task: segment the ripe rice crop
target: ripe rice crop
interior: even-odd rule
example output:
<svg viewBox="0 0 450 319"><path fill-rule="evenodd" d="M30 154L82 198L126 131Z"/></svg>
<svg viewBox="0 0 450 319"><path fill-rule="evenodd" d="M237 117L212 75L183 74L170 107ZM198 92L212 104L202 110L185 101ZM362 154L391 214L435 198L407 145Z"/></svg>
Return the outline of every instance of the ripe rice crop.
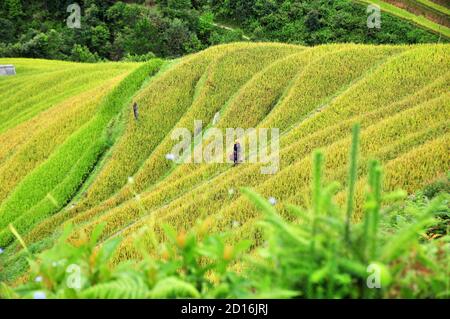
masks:
<svg viewBox="0 0 450 319"><path fill-rule="evenodd" d="M376 157L385 169L384 187L388 190L401 188L412 192L448 172L450 100L448 89L450 82L450 45L380 46L337 44L308 48L292 45L264 43L238 43L218 46L171 62L153 60L145 64L112 64L82 65L59 62L17 60L18 78L0 79L0 97L11 102L0 102L0 223L0 246L6 249L1 257L10 281L20 274L24 256L7 227L11 222L35 250L51 246L60 234L65 224L72 223L76 226L71 240L76 241L92 231L98 224L105 223L101 241L121 235L124 239L114 261L141 256L133 245L135 236L144 232L147 246L155 248L151 238L164 239L163 224L168 223L178 230L194 227L198 219L213 218L212 230L231 232L231 241L246 238L260 240L257 224L260 214L239 192L240 187L251 187L272 202L282 214L286 213L283 203L308 204L312 165L311 152L320 147L328 155L323 178L339 181L343 188L347 186L348 149L351 143L351 129L358 122L361 127L361 167L356 171L357 186L355 196L356 220L360 218L363 189L367 179L367 164ZM166 159L175 143L170 134L177 128L187 128L194 134L193 120L203 120L203 132L209 128L280 128L280 171L273 175L260 174L261 163L244 163L234 167L229 164L177 164ZM139 108L139 119L135 120L131 106L135 101ZM347 194L341 191L336 198L339 203L345 203ZM14 88L20 85L26 90L40 92L28 95ZM75 87L63 94L59 91L65 85ZM74 68L77 80L69 78L70 68ZM47 93L44 87L61 83ZM95 75L91 80L84 76L87 71Z"/></svg>

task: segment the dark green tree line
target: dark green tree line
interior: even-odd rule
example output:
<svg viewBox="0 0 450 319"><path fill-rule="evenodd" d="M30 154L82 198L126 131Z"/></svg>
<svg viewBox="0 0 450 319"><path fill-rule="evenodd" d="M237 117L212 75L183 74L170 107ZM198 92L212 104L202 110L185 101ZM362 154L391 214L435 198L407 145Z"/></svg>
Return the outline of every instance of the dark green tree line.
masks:
<svg viewBox="0 0 450 319"><path fill-rule="evenodd" d="M24 0L2 0L0 4L0 56L58 59L91 62L102 60L145 60L153 56L166 57L174 57L202 50L212 45L242 40L243 31L254 41L277 41L309 45L337 42L347 42L381 44L418 43L437 42L439 37L397 18L384 14L381 29L368 29L366 8L349 0L169 0L106 1L94 0L76 0L81 8L81 29L67 28L66 21L70 14L67 9L75 0L38 1ZM215 21L234 26L236 30L228 30L217 25Z"/></svg>

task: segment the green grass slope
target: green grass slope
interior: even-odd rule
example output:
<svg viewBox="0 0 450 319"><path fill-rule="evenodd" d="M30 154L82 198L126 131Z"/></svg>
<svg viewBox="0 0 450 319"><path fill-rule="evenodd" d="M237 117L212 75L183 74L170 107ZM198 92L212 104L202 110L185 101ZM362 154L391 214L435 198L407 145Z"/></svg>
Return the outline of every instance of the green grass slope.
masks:
<svg viewBox="0 0 450 319"><path fill-rule="evenodd" d="M39 103L27 105L6 103L13 110L37 108L36 115L4 130L0 135L0 245L5 251L0 257L1 280L14 280L26 270L24 254L7 228L10 222L21 232L32 251L39 251L52 245L66 223L73 223L77 231L71 240L80 240L98 224L105 222L103 240L119 235L125 237L115 260L140 257L133 244L136 235L143 235L149 248L156 248L151 235L163 241L161 225L168 222L177 229L188 229L200 219L213 219L212 230L232 232L231 240L244 237L258 242L259 234L255 226L260 214L238 191L241 186L251 187L267 197L276 197L278 209L283 212L285 202L304 204L308 197L312 149L321 148L327 153L326 178L346 184L346 170L352 125L361 123L361 166L358 172L359 185L363 185L367 174L366 163L373 158L379 159L386 168L384 183L387 190L402 188L410 193L446 173L449 167L450 69L450 45L380 46L337 44L307 48L291 45L264 43L239 43L219 46L166 64L156 75L145 81L161 67L161 61L155 60L143 65L118 65L129 71L99 82L101 89L83 91L62 101L71 107L49 104L43 112ZM234 167L229 164L174 164L165 158L175 143L170 137L174 129L186 127L193 133L193 120L203 120L205 133L207 128L280 128L280 171L273 175L260 174L260 168L265 165L247 163ZM44 82L50 74L60 74L65 66L45 62L41 69ZM0 83L9 90L7 94L13 102L19 88L9 83L18 79L11 78ZM140 120L135 122L130 107L132 100L140 105ZM358 187L356 207L358 212L362 201L362 187ZM29 76L38 77L40 73L38 68L27 70ZM218 112L221 120L213 124L213 119ZM345 194L339 192L338 200L345 201Z"/></svg>
<svg viewBox="0 0 450 319"><path fill-rule="evenodd" d="M156 60L144 65L132 64L105 64L89 65L43 61L19 60L8 60L16 65L19 75L15 77L1 79L1 84L11 88L4 94L6 110L11 112L10 121L20 117L24 110L37 114L35 118L22 122L16 127L2 134L2 158L0 179L2 184L0 212L2 229L0 235L3 246L13 239L10 232L5 229L11 221L24 233L38 222L61 209L76 193L108 147L113 142L111 134L113 129L112 122L121 112L125 104L140 87L146 78L158 69L162 61ZM36 103L17 103L17 95L22 94L23 85L29 89L28 95L32 97L35 91L42 102ZM47 93L43 85L48 85L49 74L60 92L73 92L72 96L60 96L58 100L53 99L54 90L50 85ZM26 85L29 81L35 85L32 89ZM41 66L43 72L37 72ZM74 83L79 85L72 89ZM66 75L71 79L66 81ZM10 82L14 83L12 89Z"/></svg>

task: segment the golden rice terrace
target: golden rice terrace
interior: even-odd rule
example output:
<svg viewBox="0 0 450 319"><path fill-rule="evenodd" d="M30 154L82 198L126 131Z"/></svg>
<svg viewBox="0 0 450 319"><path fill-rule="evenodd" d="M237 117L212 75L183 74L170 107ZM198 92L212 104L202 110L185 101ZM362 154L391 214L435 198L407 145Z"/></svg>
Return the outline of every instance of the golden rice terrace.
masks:
<svg viewBox="0 0 450 319"><path fill-rule="evenodd" d="M137 234L154 234L162 240L161 224L168 223L179 229L188 229L200 219L211 218L213 231L231 231L236 238L250 238L258 242L258 234L254 226L260 214L239 191L241 187L250 187L271 200L281 212L285 203L304 204L308 201L312 151L320 147L326 155L326 180L338 180L345 187L352 126L361 123L361 164L358 173L359 184L364 185L367 175L367 162L376 157L385 168L383 185L386 190L402 189L412 192L447 173L450 166L450 45L382 46L339 44L307 48L293 45L237 43L219 46L173 61L152 60L146 63L117 63L87 64L25 59L0 59L0 64L15 66L17 75L0 77L0 246L2 250L0 280L13 281L19 278L27 268L24 252L8 228L12 223L33 252L51 247L67 223L73 223L77 231L72 240L80 240L100 223L107 223L102 240L118 236L125 237L115 261L140 257L132 243ZM167 156L176 143L171 134L178 128L186 128L198 135L214 127L224 131L228 128L279 128L279 170L274 174L261 174L262 163L176 163ZM203 121L203 132L194 132L193 122ZM361 205L363 187L358 187L357 208ZM336 196L341 203L346 198L343 192ZM138 107L138 121L133 111L134 102ZM155 244L148 240L149 249Z"/></svg>

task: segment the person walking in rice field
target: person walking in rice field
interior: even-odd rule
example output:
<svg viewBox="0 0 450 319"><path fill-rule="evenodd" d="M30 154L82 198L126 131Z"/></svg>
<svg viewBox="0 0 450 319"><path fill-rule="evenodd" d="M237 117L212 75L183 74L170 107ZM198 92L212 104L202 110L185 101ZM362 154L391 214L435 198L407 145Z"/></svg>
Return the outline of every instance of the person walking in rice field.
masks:
<svg viewBox="0 0 450 319"><path fill-rule="evenodd" d="M135 102L133 105L133 112L135 120L138 121L139 119L139 115L138 104Z"/></svg>
<svg viewBox="0 0 450 319"><path fill-rule="evenodd" d="M241 146L239 142L240 141L236 141L236 143L234 145L233 154L233 158L234 166L238 165L239 163L240 156L241 150Z"/></svg>

